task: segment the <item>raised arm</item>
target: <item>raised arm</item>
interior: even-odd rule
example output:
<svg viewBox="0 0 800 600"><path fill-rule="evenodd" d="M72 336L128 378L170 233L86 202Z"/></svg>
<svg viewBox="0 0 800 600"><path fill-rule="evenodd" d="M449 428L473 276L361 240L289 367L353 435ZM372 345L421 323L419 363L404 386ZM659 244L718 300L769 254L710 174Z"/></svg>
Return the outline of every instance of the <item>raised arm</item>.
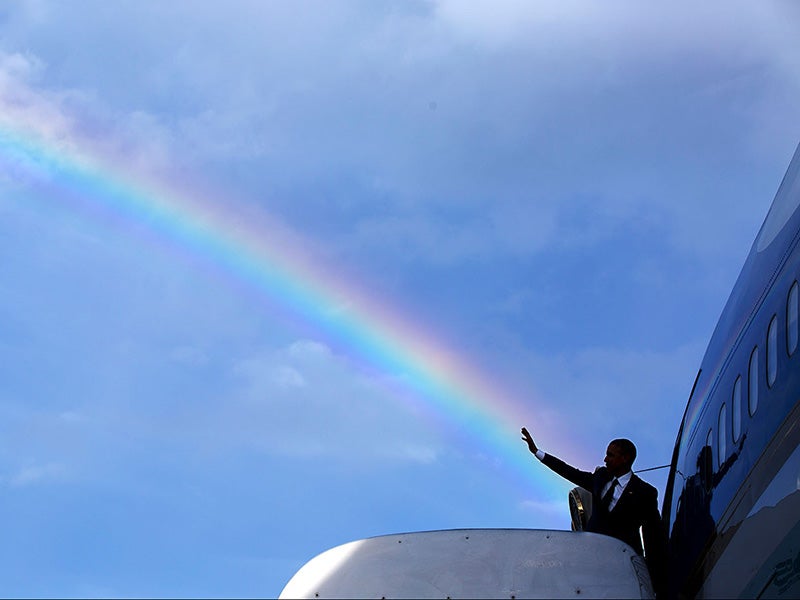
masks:
<svg viewBox="0 0 800 600"><path fill-rule="evenodd" d="M565 463L559 459L549 454L543 454L541 458L544 465L571 482L591 492L593 485L593 477L592 473L581 471ZM531 453L535 455L539 449L536 445L531 435L525 427L521 428L522 440L526 442Z"/></svg>

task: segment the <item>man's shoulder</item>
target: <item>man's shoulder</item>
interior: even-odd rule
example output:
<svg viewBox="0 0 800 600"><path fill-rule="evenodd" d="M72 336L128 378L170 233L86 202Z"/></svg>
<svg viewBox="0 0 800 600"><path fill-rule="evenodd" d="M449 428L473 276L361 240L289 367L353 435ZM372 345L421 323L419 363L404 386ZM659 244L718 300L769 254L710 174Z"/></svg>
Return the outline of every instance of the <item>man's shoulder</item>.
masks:
<svg viewBox="0 0 800 600"><path fill-rule="evenodd" d="M650 484L643 480L635 474L633 474L630 481L629 485L632 484L642 493L647 494L657 495L658 493L656 488Z"/></svg>

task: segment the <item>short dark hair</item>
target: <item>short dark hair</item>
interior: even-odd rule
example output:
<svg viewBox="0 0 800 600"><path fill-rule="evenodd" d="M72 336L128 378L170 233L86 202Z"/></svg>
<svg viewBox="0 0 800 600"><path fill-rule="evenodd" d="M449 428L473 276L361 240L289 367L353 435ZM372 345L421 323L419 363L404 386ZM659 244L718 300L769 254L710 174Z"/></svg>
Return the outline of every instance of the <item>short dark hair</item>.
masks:
<svg viewBox="0 0 800 600"><path fill-rule="evenodd" d="M632 465L635 460L637 453L636 447L633 442L628 439L622 438L610 441L610 445L615 445L621 450L622 454L629 456L630 458L629 464Z"/></svg>

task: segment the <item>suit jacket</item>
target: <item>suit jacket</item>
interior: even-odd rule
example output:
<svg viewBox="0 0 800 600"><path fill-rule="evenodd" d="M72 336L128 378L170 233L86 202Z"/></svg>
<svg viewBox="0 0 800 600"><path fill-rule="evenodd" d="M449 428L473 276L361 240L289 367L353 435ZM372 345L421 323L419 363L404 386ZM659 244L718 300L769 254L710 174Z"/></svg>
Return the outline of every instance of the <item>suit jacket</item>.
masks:
<svg viewBox="0 0 800 600"><path fill-rule="evenodd" d="M645 554L651 573L655 577L656 564L660 565L664 557L666 538L658 509L657 490L634 474L613 509L607 513L600 508L603 487L613 478L605 467L600 467L593 473L579 470L546 453L542 462L549 468L574 484L591 492L593 509L586 530L615 537L630 545L640 555ZM644 540L644 549L639 534L640 526Z"/></svg>

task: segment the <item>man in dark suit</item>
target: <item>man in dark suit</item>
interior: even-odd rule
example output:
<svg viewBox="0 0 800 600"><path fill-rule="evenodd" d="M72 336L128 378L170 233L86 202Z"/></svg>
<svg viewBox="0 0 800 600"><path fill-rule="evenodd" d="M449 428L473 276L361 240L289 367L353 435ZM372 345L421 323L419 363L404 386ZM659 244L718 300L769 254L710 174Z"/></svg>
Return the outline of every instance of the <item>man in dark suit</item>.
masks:
<svg viewBox="0 0 800 600"><path fill-rule="evenodd" d="M617 439L609 443L604 461L606 467L598 467L593 473L579 470L538 449L530 433L523 426L521 433L530 451L546 466L561 476L592 494L592 513L586 527L587 531L613 536L628 544L638 553L645 556L656 590L661 587L666 538L658 509L657 490L634 474L631 469L636 456L636 446L628 439ZM642 536L638 535L641 527Z"/></svg>

